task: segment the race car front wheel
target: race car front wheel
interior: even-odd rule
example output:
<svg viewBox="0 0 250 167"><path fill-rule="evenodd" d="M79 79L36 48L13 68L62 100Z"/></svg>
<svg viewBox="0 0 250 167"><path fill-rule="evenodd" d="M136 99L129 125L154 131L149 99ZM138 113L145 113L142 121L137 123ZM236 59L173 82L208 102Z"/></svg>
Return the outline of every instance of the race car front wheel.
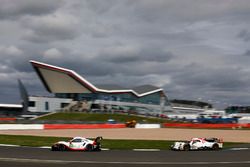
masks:
<svg viewBox="0 0 250 167"><path fill-rule="evenodd" d="M185 151L189 151L190 150L190 146L188 145L184 145L183 150Z"/></svg>
<svg viewBox="0 0 250 167"><path fill-rule="evenodd" d="M212 150L219 150L219 145L218 144L214 144L212 147Z"/></svg>

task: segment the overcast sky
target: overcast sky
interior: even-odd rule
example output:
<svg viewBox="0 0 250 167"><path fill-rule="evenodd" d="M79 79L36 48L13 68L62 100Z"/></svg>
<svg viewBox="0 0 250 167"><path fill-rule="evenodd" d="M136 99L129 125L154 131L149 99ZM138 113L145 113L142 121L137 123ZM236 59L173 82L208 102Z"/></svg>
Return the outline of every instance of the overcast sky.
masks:
<svg viewBox="0 0 250 167"><path fill-rule="evenodd" d="M104 84L118 84L123 86L132 87L144 84L151 84L162 87L170 99L179 99L200 100L214 103L215 106L238 105L250 105L250 0L245 0L0 0L0 103L20 103L20 97L16 79L21 79L27 88L29 93L33 95L43 95L47 93L28 61L35 60L72 69L80 74L93 83Z"/></svg>

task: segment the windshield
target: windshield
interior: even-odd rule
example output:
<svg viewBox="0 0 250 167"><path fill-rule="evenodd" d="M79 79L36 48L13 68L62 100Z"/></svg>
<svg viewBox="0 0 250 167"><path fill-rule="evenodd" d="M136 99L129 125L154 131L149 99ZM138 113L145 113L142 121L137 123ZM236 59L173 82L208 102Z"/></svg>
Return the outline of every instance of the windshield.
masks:
<svg viewBox="0 0 250 167"><path fill-rule="evenodd" d="M70 141L72 142L82 142L82 139L76 138L78 139L74 139Z"/></svg>

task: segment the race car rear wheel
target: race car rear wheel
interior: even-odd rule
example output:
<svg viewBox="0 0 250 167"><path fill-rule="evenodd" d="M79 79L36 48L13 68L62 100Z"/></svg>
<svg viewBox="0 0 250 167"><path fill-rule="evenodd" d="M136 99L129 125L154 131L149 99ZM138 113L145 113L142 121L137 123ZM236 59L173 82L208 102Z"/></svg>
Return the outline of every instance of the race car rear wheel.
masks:
<svg viewBox="0 0 250 167"><path fill-rule="evenodd" d="M65 145L59 145L59 151L66 151L66 149Z"/></svg>
<svg viewBox="0 0 250 167"><path fill-rule="evenodd" d="M184 145L183 150L185 151L189 151L190 150L190 146L188 145Z"/></svg>
<svg viewBox="0 0 250 167"><path fill-rule="evenodd" d="M90 144L89 143L86 147L86 151L92 151L93 150L93 146Z"/></svg>
<svg viewBox="0 0 250 167"><path fill-rule="evenodd" d="M219 150L219 145L218 144L214 144L212 147L212 150Z"/></svg>
<svg viewBox="0 0 250 167"><path fill-rule="evenodd" d="M57 147L53 145L51 148L51 151L58 151L58 148Z"/></svg>

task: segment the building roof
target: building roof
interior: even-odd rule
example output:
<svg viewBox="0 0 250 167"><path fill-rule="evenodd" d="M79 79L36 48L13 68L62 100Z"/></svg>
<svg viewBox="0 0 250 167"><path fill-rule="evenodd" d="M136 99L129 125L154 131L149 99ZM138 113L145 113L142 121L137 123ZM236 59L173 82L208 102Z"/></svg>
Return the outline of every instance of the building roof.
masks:
<svg viewBox="0 0 250 167"><path fill-rule="evenodd" d="M129 88L126 88L119 85L109 84L96 84L95 86L99 88L99 89L110 90L125 90Z"/></svg>
<svg viewBox="0 0 250 167"><path fill-rule="evenodd" d="M150 92L161 88L151 85L142 85L140 86L134 87L133 90L138 93L142 94L143 93Z"/></svg>
<svg viewBox="0 0 250 167"><path fill-rule="evenodd" d="M126 88L124 88L118 85L95 85L88 81L84 78L72 70L60 67L47 64L36 61L31 60L30 62L34 68L47 90L52 93L88 93L92 92L111 93L131 93L138 97L146 96L147 95L158 92L163 92L163 89L161 88L150 85L145 85L136 87L132 89Z"/></svg>

